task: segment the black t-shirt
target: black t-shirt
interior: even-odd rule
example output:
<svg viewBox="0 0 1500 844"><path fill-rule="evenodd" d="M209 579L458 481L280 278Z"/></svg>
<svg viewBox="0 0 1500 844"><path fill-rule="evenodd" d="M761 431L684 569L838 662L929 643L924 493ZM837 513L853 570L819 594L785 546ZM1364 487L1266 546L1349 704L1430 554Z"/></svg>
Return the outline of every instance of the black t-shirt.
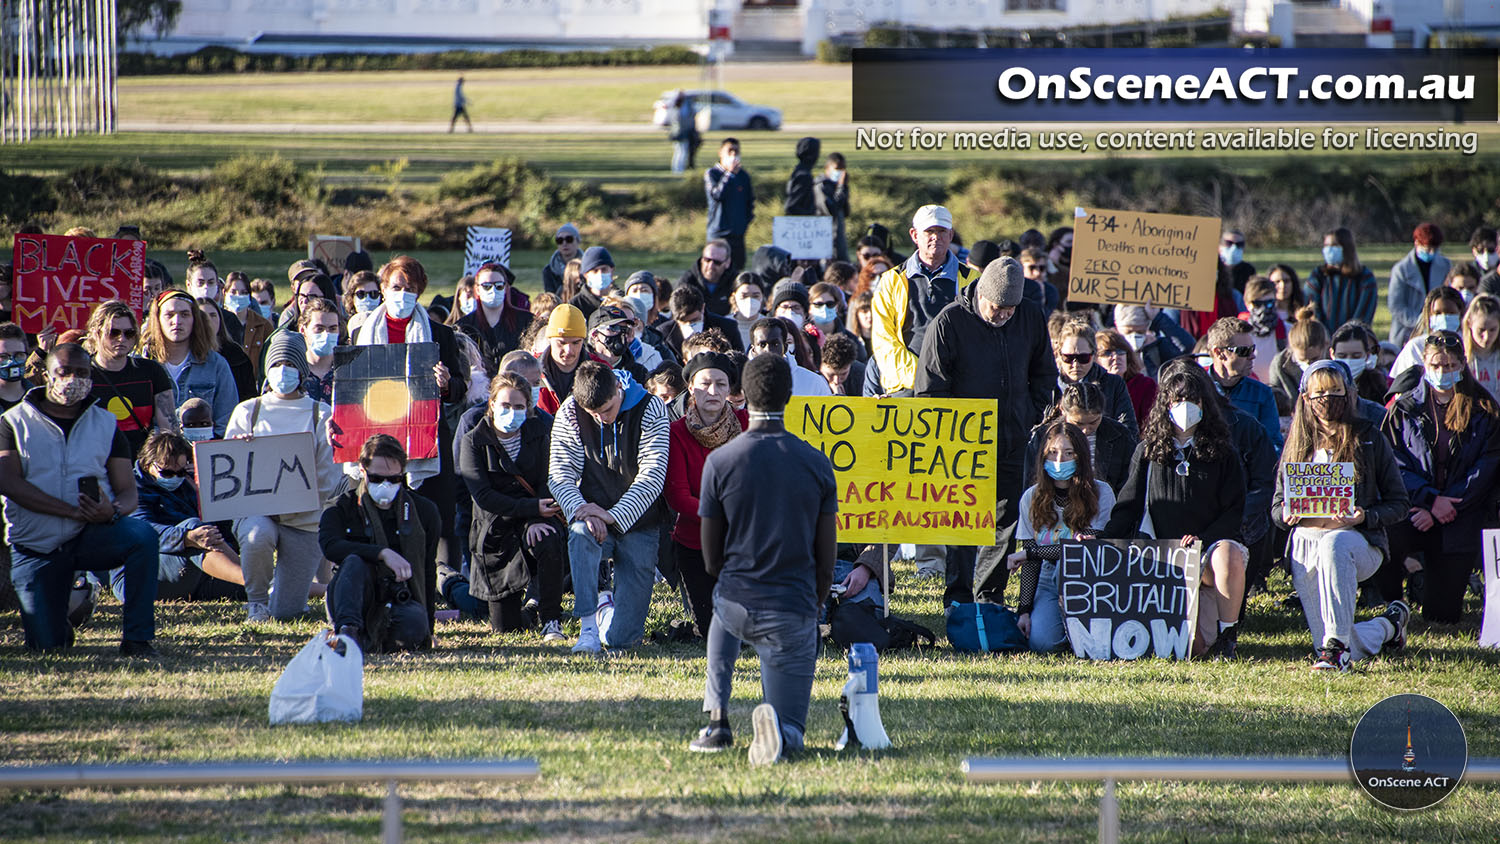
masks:
<svg viewBox="0 0 1500 844"><path fill-rule="evenodd" d="M821 514L837 512L836 483L831 463L821 452L789 432L767 433L746 431L709 454L702 475L699 516L727 521L724 565L718 579L717 594L751 609L817 613L815 545L816 525Z"/></svg>
<svg viewBox="0 0 1500 844"><path fill-rule="evenodd" d="M25 392L30 390L34 386L30 382L23 378L21 382L23 392L21 398L14 400L8 400L0 396L0 413L7 411L18 404L24 399Z"/></svg>
<svg viewBox="0 0 1500 844"><path fill-rule="evenodd" d="M21 451L16 430L8 419L0 418L0 451ZM134 455L125 436L116 428L109 455L110 459L119 458L134 460ZM78 418L59 418L37 407L38 411L62 430L65 438L69 436Z"/></svg>
<svg viewBox="0 0 1500 844"><path fill-rule="evenodd" d="M153 425L155 409L155 395L164 392L171 393L174 389L173 382L164 367L153 360L132 356L127 358L124 368L117 372L106 370L96 365L92 368L94 385L91 394L101 407L113 414L117 420L119 431L125 435L132 457L143 446Z"/></svg>

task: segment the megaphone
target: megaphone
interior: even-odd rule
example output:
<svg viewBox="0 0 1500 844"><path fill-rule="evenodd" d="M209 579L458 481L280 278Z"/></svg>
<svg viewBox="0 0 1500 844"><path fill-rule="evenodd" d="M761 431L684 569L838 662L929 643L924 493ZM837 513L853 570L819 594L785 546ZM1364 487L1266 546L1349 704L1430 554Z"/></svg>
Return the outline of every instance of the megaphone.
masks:
<svg viewBox="0 0 1500 844"><path fill-rule="evenodd" d="M835 746L835 750L843 750L846 746L871 750L889 748L892 744L882 724L877 700L878 680L878 655L871 643L854 643L849 650L849 678L841 693L840 708L846 727Z"/></svg>

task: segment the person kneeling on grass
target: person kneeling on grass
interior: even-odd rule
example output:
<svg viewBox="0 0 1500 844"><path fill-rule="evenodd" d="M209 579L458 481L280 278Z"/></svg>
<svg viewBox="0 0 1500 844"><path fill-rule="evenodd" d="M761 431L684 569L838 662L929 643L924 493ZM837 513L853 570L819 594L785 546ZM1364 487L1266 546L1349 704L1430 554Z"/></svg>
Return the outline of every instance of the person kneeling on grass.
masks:
<svg viewBox="0 0 1500 844"><path fill-rule="evenodd" d="M106 571L122 564L124 568L123 635L119 651L126 656L156 656L154 606L157 591L158 541L150 526L126 517L138 506L128 441L117 429L116 416L98 405L92 395L92 369L88 352L76 343L57 344L44 360L46 386L31 389L20 402L0 417L0 493L12 559L11 577L20 602L25 645L35 651L70 646L75 639L68 618L69 596L77 570Z"/></svg>
<svg viewBox="0 0 1500 844"><path fill-rule="evenodd" d="M218 526L199 519L198 492L193 481L193 453L191 444L179 434L156 430L145 441L134 469L140 504L131 517L146 521L158 534L160 559L157 599L196 600L244 600L243 575L239 556L226 540ZM121 566L110 572L111 587L118 598L124 599L126 570Z"/></svg>
<svg viewBox="0 0 1500 844"><path fill-rule="evenodd" d="M781 355L761 355L745 364L742 382L749 410L749 429L708 454L703 470L699 499L702 553L707 574L718 577L708 638L705 708L710 722L689 745L694 752L717 752L734 744L727 716L734 666L743 641L758 651L764 701L751 713L754 737L748 753L752 765L770 764L802 748L818 651L818 614L832 584L836 557L836 484L829 458L785 429L782 418L793 387L791 367Z"/></svg>
<svg viewBox="0 0 1500 844"><path fill-rule="evenodd" d="M1323 360L1310 365L1301 377L1301 386L1282 462L1352 463L1354 468L1354 507L1346 516L1327 518L1290 516L1285 509L1284 473L1278 471L1271 512L1277 523L1291 531L1288 556L1294 584L1318 652L1313 670L1347 671L1352 662L1377 654L1388 644L1393 650L1404 647L1409 608L1402 600L1391 600L1382 617L1354 623L1358 582L1374 577L1390 551L1385 526L1402 524L1408 513L1408 497L1391 446L1376 427L1357 413L1357 388L1348 368L1341 361Z"/></svg>
<svg viewBox="0 0 1500 844"><path fill-rule="evenodd" d="M233 527L239 544L247 594L247 618L252 622L289 619L307 611L307 600L322 559L317 540L318 510L240 518ZM246 438L309 432L313 435L315 468L319 500L327 504L341 481L339 465L334 461L327 424L332 408L305 395L303 385L308 375L305 340L300 334L283 331L272 335L265 347L265 394L236 405L227 425L226 437Z"/></svg>
<svg viewBox="0 0 1500 844"><path fill-rule="evenodd" d="M407 455L395 437L377 433L363 444L359 458L361 477L356 488L342 494L321 515L317 540L324 556L339 563L328 593L327 610L334 629L358 643L362 652L408 650L430 647L433 596L427 592L428 574L435 566L441 522L436 504L412 491L405 483Z"/></svg>

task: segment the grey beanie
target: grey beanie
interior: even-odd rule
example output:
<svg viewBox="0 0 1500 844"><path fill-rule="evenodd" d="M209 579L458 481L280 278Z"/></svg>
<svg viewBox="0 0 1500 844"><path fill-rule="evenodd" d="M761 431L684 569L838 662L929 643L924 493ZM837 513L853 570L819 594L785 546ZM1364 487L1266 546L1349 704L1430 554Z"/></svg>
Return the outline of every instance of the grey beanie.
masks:
<svg viewBox="0 0 1500 844"><path fill-rule="evenodd" d="M297 331L282 329L272 333L265 344L264 357L265 368L268 372L271 367L283 364L293 365L299 370L304 380L309 376L310 366L307 360L307 346L304 337Z"/></svg>
<svg viewBox="0 0 1500 844"><path fill-rule="evenodd" d="M584 251L581 261L580 272L585 275L592 270L605 266L613 268L615 264L611 255L605 247L599 246L593 246Z"/></svg>
<svg viewBox="0 0 1500 844"><path fill-rule="evenodd" d="M977 295L1001 307L1016 307L1023 298L1025 280L1021 265L1013 258L1006 256L993 261L983 270L976 287Z"/></svg>

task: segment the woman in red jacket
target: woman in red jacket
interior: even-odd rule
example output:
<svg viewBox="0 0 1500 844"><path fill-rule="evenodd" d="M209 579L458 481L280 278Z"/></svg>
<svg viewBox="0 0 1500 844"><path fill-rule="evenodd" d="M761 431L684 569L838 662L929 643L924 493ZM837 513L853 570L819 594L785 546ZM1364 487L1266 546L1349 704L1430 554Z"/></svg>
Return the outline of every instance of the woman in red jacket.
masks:
<svg viewBox="0 0 1500 844"><path fill-rule="evenodd" d="M705 351L693 357L683 369L690 396L686 415L671 423L669 464L664 492L668 504L677 515L672 537L677 563L699 635L706 636L713 613L713 595L716 579L707 573L701 551L699 497L703 468L709 453L741 433L748 424L747 412L729 407L728 397L739 389L739 370L728 355Z"/></svg>

